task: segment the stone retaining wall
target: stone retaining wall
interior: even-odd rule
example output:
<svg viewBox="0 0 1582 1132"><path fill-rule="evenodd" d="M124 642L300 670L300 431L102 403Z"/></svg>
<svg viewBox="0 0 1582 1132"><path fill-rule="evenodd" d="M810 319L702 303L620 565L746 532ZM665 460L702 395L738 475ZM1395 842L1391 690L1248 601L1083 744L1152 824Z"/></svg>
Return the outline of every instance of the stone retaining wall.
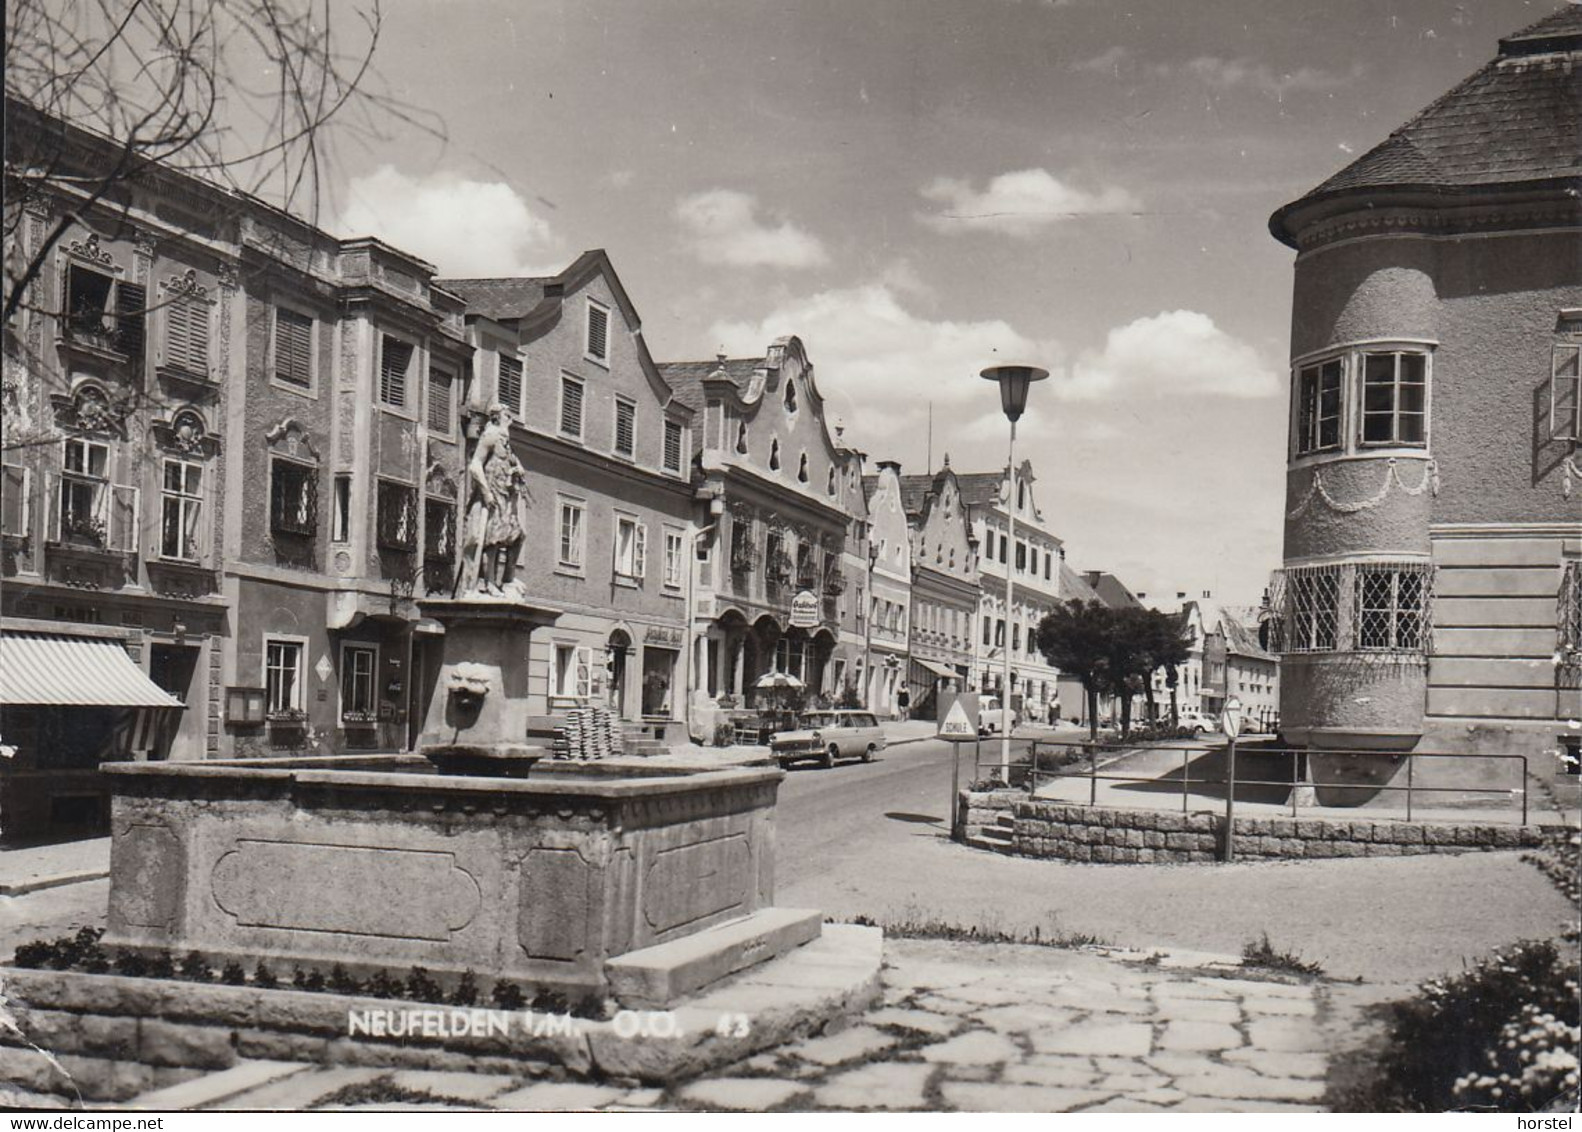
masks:
<svg viewBox="0 0 1582 1132"><path fill-rule="evenodd" d="M1013 816L1009 849L1015 855L1097 863L1167 863L1216 861L1223 855L1224 814L1113 809L1060 802L1033 801L1011 792L975 794L963 791L960 818L967 837L977 836L1008 810ZM1347 820L1240 817L1236 820L1235 855L1247 859L1273 859L1393 856L1474 849L1508 849L1541 845L1543 827L1483 824L1454 824L1388 820Z"/></svg>
<svg viewBox="0 0 1582 1132"><path fill-rule="evenodd" d="M0 967L0 1086L98 1101L119 1101L249 1059L489 1073L558 1079L585 1077L664 1083L725 1065L864 1013L879 996L882 934L877 928L828 923L819 938L737 980L725 981L665 1011L631 1011L600 1022L532 1011L512 1011L506 1032L477 1028L397 1038L350 1032L353 1013L417 1010L471 1015L474 1008L275 988L189 983L181 980ZM718 1026L721 1016L749 1015L752 1024L746 1030Z"/></svg>

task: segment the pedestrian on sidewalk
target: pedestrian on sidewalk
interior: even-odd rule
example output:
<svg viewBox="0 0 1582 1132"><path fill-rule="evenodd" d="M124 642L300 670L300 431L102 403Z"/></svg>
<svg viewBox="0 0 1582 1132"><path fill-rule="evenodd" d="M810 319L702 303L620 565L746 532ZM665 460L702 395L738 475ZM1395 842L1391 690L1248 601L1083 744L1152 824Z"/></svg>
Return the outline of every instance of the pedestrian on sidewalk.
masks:
<svg viewBox="0 0 1582 1132"><path fill-rule="evenodd" d="M904 685L899 690L897 696L897 713L898 719L903 721L909 718L909 713L910 697L908 688Z"/></svg>

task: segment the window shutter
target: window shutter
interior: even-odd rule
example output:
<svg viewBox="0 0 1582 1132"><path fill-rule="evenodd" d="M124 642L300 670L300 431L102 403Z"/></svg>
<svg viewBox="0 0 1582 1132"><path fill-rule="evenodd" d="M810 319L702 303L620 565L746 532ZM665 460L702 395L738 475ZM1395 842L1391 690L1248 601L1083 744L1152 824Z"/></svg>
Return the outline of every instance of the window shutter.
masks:
<svg viewBox="0 0 1582 1132"><path fill-rule="evenodd" d="M381 402L396 408L404 408L406 404L406 388L407 376L414 348L410 344L385 336L383 340L383 347L381 352L380 395Z"/></svg>
<svg viewBox="0 0 1582 1132"><path fill-rule="evenodd" d="M579 698L587 698L591 696L592 665L591 650L587 646L577 647L575 658L576 680L575 695Z"/></svg>
<svg viewBox="0 0 1582 1132"><path fill-rule="evenodd" d="M1551 438L1557 440L1582 440L1582 346L1570 345L1556 345L1553 352L1550 418Z"/></svg>
<svg viewBox="0 0 1582 1132"><path fill-rule="evenodd" d="M451 430L451 403L452 377L447 373L431 370L429 374L428 391L428 425L431 430L448 434Z"/></svg>
<svg viewBox="0 0 1582 1132"><path fill-rule="evenodd" d="M139 492L136 487L124 485L111 485L103 495L108 497L109 511L107 526L107 545L109 549L134 552L138 549L137 540Z"/></svg>
<svg viewBox="0 0 1582 1132"><path fill-rule="evenodd" d="M523 367L522 362L518 359L500 355L499 360L497 391L497 398L508 414L519 418L523 417Z"/></svg>
<svg viewBox="0 0 1582 1132"><path fill-rule="evenodd" d="M144 359L145 347L145 313L147 305L147 292L144 286L123 282L116 290L116 344L118 349L132 358L135 364L141 365Z"/></svg>
<svg viewBox="0 0 1582 1132"><path fill-rule="evenodd" d="M682 428L679 423L667 420L664 424L664 448L663 457L665 471L680 472L682 463Z"/></svg>
<svg viewBox="0 0 1582 1132"><path fill-rule="evenodd" d="M616 408L615 448L618 454L628 456L635 455L635 419L636 407L629 402L617 401Z"/></svg>
<svg viewBox="0 0 1582 1132"><path fill-rule="evenodd" d="M636 524L634 535L633 570L634 577L643 578L646 573L646 524Z"/></svg>
<svg viewBox="0 0 1582 1132"><path fill-rule="evenodd" d="M192 297L177 297L170 300L165 308L166 320L166 362L193 373L206 374L208 366L208 305L203 299Z"/></svg>
<svg viewBox="0 0 1582 1132"><path fill-rule="evenodd" d="M571 379L563 379L563 389L560 426L562 433L580 437L582 431L583 389L581 383Z"/></svg>
<svg viewBox="0 0 1582 1132"><path fill-rule="evenodd" d="M590 303L588 307L587 338L587 353L592 357L602 360L607 359L608 311Z"/></svg>
<svg viewBox="0 0 1582 1132"><path fill-rule="evenodd" d="M306 388L311 382L311 340L312 318L287 309L277 307L275 329L275 377L279 380Z"/></svg>
<svg viewBox="0 0 1582 1132"><path fill-rule="evenodd" d="M29 529L29 469L15 465L3 465L3 484L0 488L0 532L9 535L26 537L31 533Z"/></svg>

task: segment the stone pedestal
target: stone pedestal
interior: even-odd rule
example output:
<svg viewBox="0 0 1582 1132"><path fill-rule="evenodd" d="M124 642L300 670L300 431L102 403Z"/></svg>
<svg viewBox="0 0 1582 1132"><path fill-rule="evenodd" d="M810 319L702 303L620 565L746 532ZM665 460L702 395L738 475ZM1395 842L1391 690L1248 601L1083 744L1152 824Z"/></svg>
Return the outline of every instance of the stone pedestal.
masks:
<svg viewBox="0 0 1582 1132"><path fill-rule="evenodd" d="M516 776L543 752L526 742L529 707L529 646L533 630L553 623L560 611L506 599L475 596L421 601L421 612L444 626L439 671L419 741L420 750L444 772Z"/></svg>

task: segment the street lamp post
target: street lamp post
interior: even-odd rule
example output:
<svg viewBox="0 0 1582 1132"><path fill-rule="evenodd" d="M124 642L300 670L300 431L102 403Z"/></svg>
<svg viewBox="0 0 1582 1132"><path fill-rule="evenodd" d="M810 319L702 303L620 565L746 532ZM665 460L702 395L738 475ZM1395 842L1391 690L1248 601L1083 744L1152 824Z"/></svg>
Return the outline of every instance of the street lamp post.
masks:
<svg viewBox="0 0 1582 1132"><path fill-rule="evenodd" d="M1007 529L1005 620L1006 627L1003 642L1003 690L1001 700L1001 778L1009 784L1012 677L1011 655L1015 554L1016 467L1014 458L1017 422L1025 410L1030 384L1049 377L1048 371L1039 367L1020 365L998 365L982 369L980 376L999 385L1003 410L1010 424L1006 505Z"/></svg>
<svg viewBox="0 0 1582 1132"><path fill-rule="evenodd" d="M868 583L867 592L859 601L866 601L868 606L866 610L859 608L859 612L864 618L865 636L864 663L862 677L864 706L871 711L876 711L869 689L876 689L872 675L872 658L871 644L875 603L873 597L873 586L874 574L879 554L878 548L872 543L870 530L867 549L868 567Z"/></svg>

